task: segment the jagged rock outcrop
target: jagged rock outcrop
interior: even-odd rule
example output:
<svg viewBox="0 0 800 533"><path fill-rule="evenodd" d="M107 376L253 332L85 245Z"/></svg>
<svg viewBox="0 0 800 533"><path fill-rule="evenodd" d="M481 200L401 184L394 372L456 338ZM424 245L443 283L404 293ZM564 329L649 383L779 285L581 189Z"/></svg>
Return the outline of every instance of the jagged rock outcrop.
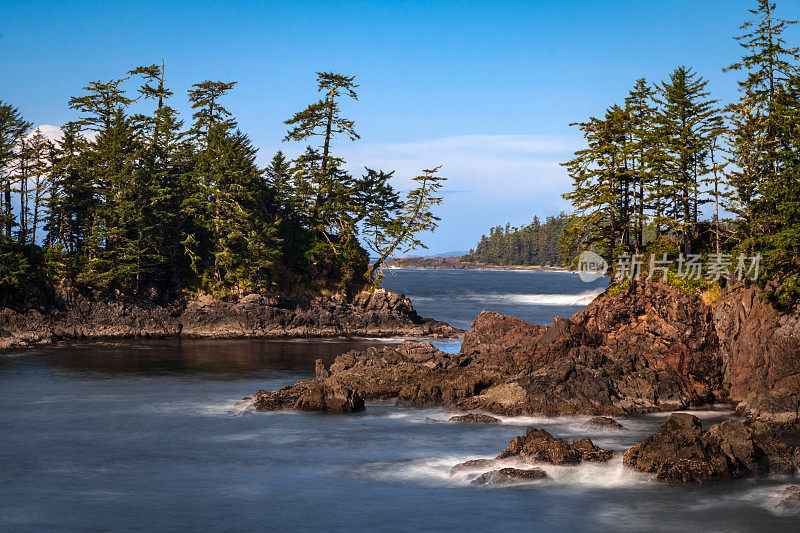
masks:
<svg viewBox="0 0 800 533"><path fill-rule="evenodd" d="M535 480L544 479L549 477L545 471L540 468L522 469L508 467L487 472L480 475L470 483L477 485L484 485L505 484L527 482Z"/></svg>
<svg viewBox="0 0 800 533"><path fill-rule="evenodd" d="M444 353L425 343L409 343L397 348L371 349L341 355L326 372L367 400L396 398L400 403L419 406L441 404L462 410L514 415L531 413L617 415L679 409L710 402L724 395L721 366L718 359L710 309L699 298L661 284L633 285L625 294L599 298L571 319L556 318L550 327L530 325L518 319L484 311L473 321L473 326L465 335L460 352L454 355Z"/></svg>
<svg viewBox="0 0 800 533"><path fill-rule="evenodd" d="M569 464L576 464L582 461L599 462L605 462L611 459L613 452L599 448L588 438L582 438L571 441L567 441L553 436L545 430L532 427L528 427L524 436L515 437L506 448L497 456L497 460L512 458L519 458L529 462L544 462L558 465Z"/></svg>
<svg viewBox="0 0 800 533"><path fill-rule="evenodd" d="M0 349L55 342L60 339L81 338L89 339L146 337L157 338L176 336L195 337L297 337L320 336L419 336L441 337L457 335L460 331L440 321L419 317L408 299L384 290L359 293L350 302L341 295L287 298L256 295L220 300L204 294L190 301L165 305L98 292L84 292L68 286L60 286L50 300L36 308L15 309L0 307Z"/></svg>
<svg viewBox="0 0 800 533"><path fill-rule="evenodd" d="M792 458L792 450L777 440L775 435L765 426L751 427L732 419L712 426L705 432L698 418L690 414L678 413L670 416L659 428L657 433L626 451L623 457L624 464L646 472L655 473L659 480L686 483L702 483L731 480L747 476L758 476L770 474L792 474L795 468Z"/></svg>
<svg viewBox="0 0 800 533"><path fill-rule="evenodd" d="M254 411L271 411L292 409L302 411L315 411L329 413L347 413L364 411L364 400L352 390L342 387L337 384L316 380L308 380L274 391L258 390L250 401Z"/></svg>
<svg viewBox="0 0 800 533"><path fill-rule="evenodd" d="M715 307L714 314L715 327L719 342L719 350L726 381L730 384L730 399L734 402L740 402L739 409L743 414L781 425L791 425L800 423L800 307L787 314L782 314L761 299L754 288L743 284L724 294Z"/></svg>
<svg viewBox="0 0 800 533"><path fill-rule="evenodd" d="M68 286L59 286L49 300L36 307L17 310L7 307L0 308L0 349L4 349L48 343L65 338L164 337L176 335L180 333L179 309L131 299L117 298L103 293L85 293Z"/></svg>
<svg viewBox="0 0 800 533"><path fill-rule="evenodd" d="M540 413L551 415L565 414L624 415L684 409L705 404L734 401L742 414L784 426L800 424L800 311L783 316L758 298L754 289L740 284L725 293L714 307L697 296L659 282L633 283L617 295L604 294L570 319L557 317L551 327L528 324L518 319L484 311L474 321L457 355L444 354L429 345L410 343L398 348L372 349L340 356L327 372L369 400L397 398L400 403L415 405L444 404L455 409L513 415Z"/></svg>
<svg viewBox="0 0 800 533"><path fill-rule="evenodd" d="M183 336L212 337L337 336L341 335L370 336L427 336L436 337L456 335L459 331L440 321L419 317L408 299L381 289L370 292L362 292L349 301L342 295L288 298L271 297L253 294L240 299L226 301L203 296L189 302L180 318Z"/></svg>

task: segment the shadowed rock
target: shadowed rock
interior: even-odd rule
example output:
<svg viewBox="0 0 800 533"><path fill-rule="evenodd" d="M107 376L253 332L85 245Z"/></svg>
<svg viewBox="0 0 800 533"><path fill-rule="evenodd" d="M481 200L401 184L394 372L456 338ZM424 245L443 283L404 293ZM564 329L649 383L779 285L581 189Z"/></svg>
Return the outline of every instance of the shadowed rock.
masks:
<svg viewBox="0 0 800 533"><path fill-rule="evenodd" d="M159 338L175 336L213 338L248 337L371 336L417 336L448 337L458 335L461 331L442 322L418 316L407 298L381 289L357 294L351 300L342 295L290 297L252 294L240 297L216 298L203 293L188 301L176 300L165 305L141 298L125 298L111 292L81 290L64 283L39 303L25 307L0 306L0 350L75 338L89 339L146 337Z"/></svg>
<svg viewBox="0 0 800 533"><path fill-rule="evenodd" d="M546 472L539 468L528 469L506 468L483 473L470 483L478 485L497 484L504 484L524 482L540 479L549 478Z"/></svg>
<svg viewBox="0 0 800 533"><path fill-rule="evenodd" d="M526 431L526 435L515 437L504 451L498 455L496 459L504 459L516 457L532 462L544 462L558 465L569 464L577 464L583 460L595 462L604 462L611 459L613 452L599 448L588 438L577 439L570 442L554 437L546 430L529 427Z"/></svg>
<svg viewBox="0 0 800 533"><path fill-rule="evenodd" d="M729 480L747 476L757 476L769 474L788 474L793 472L794 468L790 449L776 439L775 435L764 426L755 428L747 426L738 421L730 420L712 426L705 432L698 418L689 414L677 413L670 416L659 428L657 433L626 451L623 457L624 464L646 472L655 473L660 480L685 483L703 483Z"/></svg>
<svg viewBox="0 0 800 533"><path fill-rule="evenodd" d="M624 426L612 418L608 417L595 417L585 422L584 426L593 428L602 429L623 429Z"/></svg>
<svg viewBox="0 0 800 533"><path fill-rule="evenodd" d="M494 417L488 415L476 413L469 413L469 414L454 416L449 419L450 422L464 423L469 424L496 424L500 423L500 420Z"/></svg>

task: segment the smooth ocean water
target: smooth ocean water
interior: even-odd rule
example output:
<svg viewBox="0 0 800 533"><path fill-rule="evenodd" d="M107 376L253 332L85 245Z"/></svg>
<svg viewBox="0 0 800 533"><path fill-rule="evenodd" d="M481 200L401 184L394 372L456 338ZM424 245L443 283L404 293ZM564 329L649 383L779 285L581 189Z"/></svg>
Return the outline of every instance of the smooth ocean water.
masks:
<svg viewBox="0 0 800 533"><path fill-rule="evenodd" d="M465 459L494 456L530 424L564 437L590 436L601 446L622 450L653 432L665 415L620 420L627 428L619 432L586 431L582 426L587 417L506 418L497 426L475 426L430 422L425 419L447 420L443 409L411 409L370 403L366 414L341 416L290 413L244 414L232 406L236 400L260 388L277 388L311 376L316 357L330 361L338 354L373 341L236 341L166 341L100 346L78 344L0 356L0 531L71 530L136 531L272 531L295 530L332 531L370 530L501 531L796 531L800 515L783 514L775 507L786 479L751 480L709 487L677 487L656 483L648 476L624 468L618 458L606 465L543 466L553 479L521 486L488 488L471 486L467 475L449 476L449 467ZM568 315L580 308L525 296L546 294L579 295L587 290L576 278L560 273L401 271L386 284L419 300L420 311L459 324L468 323L479 308L500 310L545 324L556 314ZM709 411L697 413L709 424L730 414Z"/></svg>

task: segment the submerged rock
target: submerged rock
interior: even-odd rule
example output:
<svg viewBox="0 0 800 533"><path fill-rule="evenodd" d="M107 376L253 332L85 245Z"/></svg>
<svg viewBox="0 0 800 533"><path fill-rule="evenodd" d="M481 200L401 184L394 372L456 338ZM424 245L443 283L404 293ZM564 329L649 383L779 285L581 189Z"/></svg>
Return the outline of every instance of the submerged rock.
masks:
<svg viewBox="0 0 800 533"><path fill-rule="evenodd" d="M464 423L469 424L496 424L501 423L499 419L488 415L477 413L469 413L469 414L454 416L449 419L450 422Z"/></svg>
<svg viewBox="0 0 800 533"><path fill-rule="evenodd" d="M512 468L508 467L483 473L470 483L479 485L496 484L505 484L523 482L547 478L549 477L545 471L539 468L525 469Z"/></svg>
<svg viewBox="0 0 800 533"><path fill-rule="evenodd" d="M612 451L602 449L593 444L589 438L576 439L570 442L554 437L546 430L529 427L526 431L526 435L515 437L510 443L507 448L498 455L496 459L504 459L514 457L518 457L527 461L552 463L557 465L576 464L583 460L595 462L604 462L610 460L613 455Z"/></svg>
<svg viewBox="0 0 800 533"><path fill-rule="evenodd" d="M623 429L624 426L612 418L608 417L600 416L602 417L596 417L589 420L584 423L584 426L588 427L604 429Z"/></svg>
<svg viewBox="0 0 800 533"><path fill-rule="evenodd" d="M626 451L623 457L624 464L646 472L655 473L660 480L685 483L702 483L729 480L747 476L757 476L769 474L790 474L794 469L790 448L778 441L766 427L753 428L734 420L728 420L710 427L708 431L704 431L698 418L689 414L677 413L671 415L659 428L657 433Z"/></svg>
<svg viewBox="0 0 800 533"><path fill-rule="evenodd" d="M498 462L494 459L473 459L454 465L450 470L450 474L466 471L471 471L483 469L493 466Z"/></svg>
<svg viewBox="0 0 800 533"><path fill-rule="evenodd" d="M796 485L790 485L785 488L778 505L780 509L792 511L800 511L800 486Z"/></svg>

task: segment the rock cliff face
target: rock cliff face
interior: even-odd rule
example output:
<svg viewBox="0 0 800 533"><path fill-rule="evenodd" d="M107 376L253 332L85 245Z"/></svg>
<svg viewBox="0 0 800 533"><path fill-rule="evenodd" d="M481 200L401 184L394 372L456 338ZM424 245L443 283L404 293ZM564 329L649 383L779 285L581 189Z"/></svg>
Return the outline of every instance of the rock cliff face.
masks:
<svg viewBox="0 0 800 533"><path fill-rule="evenodd" d="M715 328L719 341L719 351L726 380L730 385L730 399L739 405L739 410L744 414L758 417L777 424L790 424L800 422L800 310L781 315L773 308L759 299L755 289L748 287L741 287L723 296L714 309Z"/></svg>
<svg viewBox="0 0 800 533"><path fill-rule="evenodd" d="M526 413L620 415L681 409L710 403L733 402L744 415L783 425L798 424L800 388L800 313L781 315L758 298L754 289L742 285L726 293L713 308L698 297L657 282L636 285L617 295L603 295L570 319L556 318L552 326L536 326L497 313L483 312L474 321L457 355L443 353L426 343L408 343L400 347L349 353L339 357L319 378L333 386L355 391L366 400L395 398L401 403L415 405L445 404L459 410L479 410L511 415Z"/></svg>
<svg viewBox="0 0 800 533"><path fill-rule="evenodd" d="M252 295L237 299L221 300L203 296L184 304L177 303L172 306L161 306L150 302L116 298L99 293L84 293L69 287L60 287L50 302L37 308L21 310L0 307L0 349L5 349L52 342L62 339L77 338L95 339L108 338L185 336L190 337L235 337L388 336L454 336L461 332L440 321L419 317L408 299L383 290L360 293L350 302L342 296L282 298Z"/></svg>

